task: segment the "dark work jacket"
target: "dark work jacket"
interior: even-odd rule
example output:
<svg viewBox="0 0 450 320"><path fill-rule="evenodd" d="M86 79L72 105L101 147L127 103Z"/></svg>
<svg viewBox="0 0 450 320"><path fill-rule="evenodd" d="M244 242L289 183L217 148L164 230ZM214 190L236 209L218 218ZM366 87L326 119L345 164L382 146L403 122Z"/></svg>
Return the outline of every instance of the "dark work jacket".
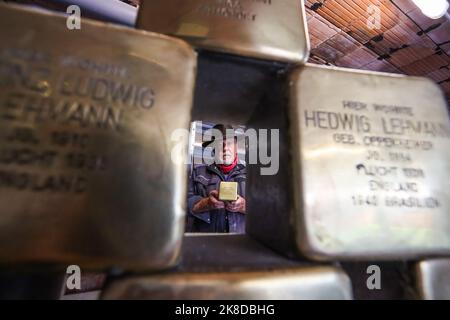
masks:
<svg viewBox="0 0 450 320"><path fill-rule="evenodd" d="M238 182L238 194L245 199L246 167L238 163L234 169L225 177L218 167L214 165L198 167L194 169L189 181L188 200L188 212L187 217L186 232L232 233L245 233L245 214L229 212L225 209L215 209L210 211L199 213L193 213L192 209L197 202L204 198L208 197L209 193L214 190L219 190L219 185L221 181Z"/></svg>

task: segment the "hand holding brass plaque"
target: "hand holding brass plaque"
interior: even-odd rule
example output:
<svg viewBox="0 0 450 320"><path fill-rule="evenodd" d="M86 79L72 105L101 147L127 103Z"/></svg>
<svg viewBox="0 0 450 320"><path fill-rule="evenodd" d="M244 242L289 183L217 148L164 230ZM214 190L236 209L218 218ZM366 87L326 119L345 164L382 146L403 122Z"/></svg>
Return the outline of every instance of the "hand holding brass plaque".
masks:
<svg viewBox="0 0 450 320"><path fill-rule="evenodd" d="M238 183L236 182L226 182L222 181L220 184L219 191L219 200L222 201L236 201L238 198L238 191L237 193L238 187Z"/></svg>

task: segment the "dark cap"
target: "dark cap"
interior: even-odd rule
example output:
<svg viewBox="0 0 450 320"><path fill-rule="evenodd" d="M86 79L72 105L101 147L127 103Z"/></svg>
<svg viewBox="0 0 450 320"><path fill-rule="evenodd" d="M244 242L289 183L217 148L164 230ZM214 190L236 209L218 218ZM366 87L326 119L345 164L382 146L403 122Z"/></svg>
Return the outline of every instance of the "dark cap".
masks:
<svg viewBox="0 0 450 320"><path fill-rule="evenodd" d="M234 129L231 125L217 124L211 128L211 129L213 133L217 130L220 131L220 132L222 136L222 141L223 139L223 137L228 138L234 137L236 138L237 137L235 133ZM203 142L202 145L203 148L205 148L216 140L216 136L213 134L211 140ZM230 133L232 129L233 134L231 136ZM229 132L226 131L228 130ZM227 134L228 132L228 136Z"/></svg>

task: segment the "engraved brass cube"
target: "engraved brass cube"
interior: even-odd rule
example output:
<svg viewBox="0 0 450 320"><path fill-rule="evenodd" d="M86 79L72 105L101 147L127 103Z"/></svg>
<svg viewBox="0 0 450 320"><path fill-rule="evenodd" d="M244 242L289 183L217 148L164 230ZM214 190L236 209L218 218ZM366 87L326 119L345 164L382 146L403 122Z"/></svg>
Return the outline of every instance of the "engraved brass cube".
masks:
<svg viewBox="0 0 450 320"><path fill-rule="evenodd" d="M187 178L183 164L171 160L171 150L176 146L170 137L175 129L189 129L197 55L185 42L165 36L82 19L80 30L68 30L65 15L42 12L2 3L0 10L0 200L0 264L49 263L76 264L86 268L102 269L114 266L125 269L157 270L173 266L177 261L183 233L186 189L184 182Z"/></svg>
<svg viewBox="0 0 450 320"><path fill-rule="evenodd" d="M450 254L450 123L446 103L439 87L429 79L308 65L295 70L286 81L290 91L289 103L285 110L272 111L268 109L256 111L264 114L266 118L253 121L249 126L255 128L280 128L280 165L279 173L273 176L261 176L257 167L249 166L249 182L247 232L272 247L291 256L304 256L319 260L351 259L380 260L415 258L432 254L441 255ZM276 195L278 200L274 203L273 189L287 191Z"/></svg>
<svg viewBox="0 0 450 320"><path fill-rule="evenodd" d="M280 1L266 0L193 0L189 1L181 0L155 0L151 1L143 1L140 7L137 23L138 28L179 37L184 39L196 47L210 50L263 59L292 63L303 63L307 61L309 53L309 40L305 18L304 4L302 0L284 0Z"/></svg>
<svg viewBox="0 0 450 320"><path fill-rule="evenodd" d="M433 259L421 261L417 264L415 269L416 283L416 287L420 298L426 300L450 300L450 258L442 258L440 259Z"/></svg>
<svg viewBox="0 0 450 320"><path fill-rule="evenodd" d="M238 198L238 183L236 182L229 182L221 181L219 187L219 200L222 201L236 201Z"/></svg>

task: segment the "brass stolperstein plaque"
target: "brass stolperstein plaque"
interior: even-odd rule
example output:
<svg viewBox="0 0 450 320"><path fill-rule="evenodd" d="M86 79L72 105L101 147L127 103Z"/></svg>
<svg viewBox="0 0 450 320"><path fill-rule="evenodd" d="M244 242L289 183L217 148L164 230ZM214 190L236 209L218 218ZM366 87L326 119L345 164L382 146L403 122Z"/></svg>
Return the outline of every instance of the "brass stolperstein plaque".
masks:
<svg viewBox="0 0 450 320"><path fill-rule="evenodd" d="M284 244L280 244L276 249L285 252L294 247L297 255L306 255L311 258L320 260L345 259L394 259L421 257L431 254L450 254L450 123L446 103L439 87L429 79L308 65L292 73L289 112L292 161L290 167L293 183L293 210L285 210L284 215L271 222L281 226L278 236L285 232L290 237ZM269 217L271 213L252 209L247 225L250 234L271 246L277 245L268 240L267 232L260 232L260 227L251 224L258 224L259 214Z"/></svg>
<svg viewBox="0 0 450 320"><path fill-rule="evenodd" d="M117 280L112 280L102 293L102 299L137 299L141 300L152 299L196 300L201 299L224 300L269 300L273 299L300 300L322 300L352 299L352 290L350 280L346 274L338 267L324 265L318 266L296 262L277 255L272 251L243 235L187 235L183 242L182 262L176 270L154 275L125 277Z"/></svg>
<svg viewBox="0 0 450 320"><path fill-rule="evenodd" d="M147 30L170 35L182 38L199 48L257 58L292 63L304 63L308 59L309 49L309 40L305 18L304 2L299 0L158 0L143 1L138 14L137 27Z"/></svg>
<svg viewBox="0 0 450 320"><path fill-rule="evenodd" d="M65 16L40 12L9 5L0 5L0 156L0 263L74 263L84 267L101 268L115 266L127 269L159 269L171 266L176 262L183 232L186 175L183 165L171 161L171 151L175 143L170 139L172 130L189 127L196 62L196 55L185 42L163 36L82 19L80 30L68 30Z"/></svg>
<svg viewBox="0 0 450 320"><path fill-rule="evenodd" d="M222 201L236 201L238 198L238 183L236 182L229 182L221 181L219 187L219 200Z"/></svg>
<svg viewBox="0 0 450 320"><path fill-rule="evenodd" d="M444 258L440 259L434 259L422 261L416 264L415 271L416 285L420 298L426 300L450 300L450 258Z"/></svg>
<svg viewBox="0 0 450 320"><path fill-rule="evenodd" d="M166 300L170 299L177 300L347 300L351 299L350 281L342 271L333 267L318 266L305 268L270 271L203 273L163 274L144 277L137 277L129 278L113 284L106 290L102 298L106 300L120 300L124 299L137 300Z"/></svg>

